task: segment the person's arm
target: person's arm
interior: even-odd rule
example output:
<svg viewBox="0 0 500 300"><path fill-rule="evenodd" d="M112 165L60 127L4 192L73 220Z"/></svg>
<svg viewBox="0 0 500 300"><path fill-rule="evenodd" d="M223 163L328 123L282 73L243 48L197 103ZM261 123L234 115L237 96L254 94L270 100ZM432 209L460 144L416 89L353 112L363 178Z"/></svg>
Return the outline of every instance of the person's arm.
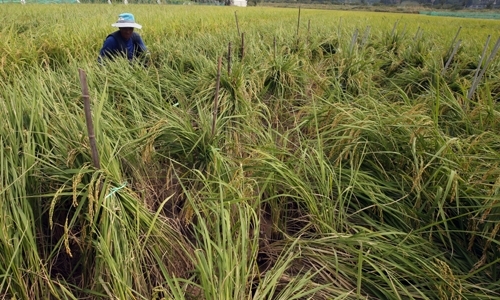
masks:
<svg viewBox="0 0 500 300"><path fill-rule="evenodd" d="M140 58L144 67L148 67L150 63L150 53L149 51L145 45L141 37L137 34L134 41L136 54L135 55L135 56Z"/></svg>
<svg viewBox="0 0 500 300"><path fill-rule="evenodd" d="M149 53L148 52L148 50L143 41L140 35L137 35L137 44L140 49L140 53L141 52L145 54Z"/></svg>
<svg viewBox="0 0 500 300"><path fill-rule="evenodd" d="M104 42L102 47L99 53L98 61L101 62L103 58L112 58L119 50L119 46L115 39L111 36L108 36Z"/></svg>

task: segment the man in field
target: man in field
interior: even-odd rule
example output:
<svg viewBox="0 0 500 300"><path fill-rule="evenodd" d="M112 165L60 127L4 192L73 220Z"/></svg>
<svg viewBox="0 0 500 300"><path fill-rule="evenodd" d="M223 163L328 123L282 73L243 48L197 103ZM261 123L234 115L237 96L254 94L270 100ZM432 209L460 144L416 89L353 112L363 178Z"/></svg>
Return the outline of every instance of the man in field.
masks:
<svg viewBox="0 0 500 300"><path fill-rule="evenodd" d="M131 61L142 56L148 55L148 51L141 38L134 30L135 28L142 29L141 25L135 22L134 14L128 13L120 14L117 22L111 25L120 29L107 36L99 53L98 61L102 63L103 58L113 59L120 56L125 57L130 61Z"/></svg>

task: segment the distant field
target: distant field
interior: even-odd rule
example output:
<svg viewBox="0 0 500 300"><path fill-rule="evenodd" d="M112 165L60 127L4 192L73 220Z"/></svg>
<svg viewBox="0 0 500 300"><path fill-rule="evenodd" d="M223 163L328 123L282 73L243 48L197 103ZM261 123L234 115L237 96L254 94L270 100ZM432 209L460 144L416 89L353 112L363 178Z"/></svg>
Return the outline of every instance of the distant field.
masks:
<svg viewBox="0 0 500 300"><path fill-rule="evenodd" d="M500 13L481 12L465 11L462 12L458 11L453 12L445 11L422 11L419 13L432 16L451 17L473 18L482 19L500 19Z"/></svg>
<svg viewBox="0 0 500 300"><path fill-rule="evenodd" d="M142 33L152 50L171 48L178 38L188 37L186 47L199 42L198 37L203 39L205 35L223 35L219 51L224 51L221 44L237 37L234 11L238 12L240 30L247 33L247 39L260 38L270 44L274 36L280 37L284 33L290 35L296 33L298 9L287 9L255 7L239 8L204 6L171 6L141 5L133 6L111 5L32 5L24 6L4 4L1 9L6 25L2 30L13 35L9 39L9 45L2 54L4 64L22 54L24 63L44 53L50 56L58 49L70 55L78 54L79 59L92 60L106 36L112 29L109 25L113 22L116 15L123 10L132 10L144 26ZM302 9L301 15L300 34L305 35L310 21L310 34L319 38L336 38L339 32L344 36L353 34L356 29L362 31L369 26L374 31L370 34L375 37L386 31L391 31L395 23L399 21L398 32L412 35L420 28L425 36L433 41L439 41L438 47L447 48L459 27L463 27L461 34L465 49L471 48L480 52L488 35L498 32L500 25L495 21L485 21L464 19L434 18L426 16L393 13L317 10ZM51 48L45 52L43 47Z"/></svg>
<svg viewBox="0 0 500 300"><path fill-rule="evenodd" d="M243 8L189 5L72 5L0 4L0 187L0 299L496 299L500 299L500 80L499 21L381 12L262 7ZM140 33L151 53L150 58L136 63L120 60L98 64L97 54L119 13L132 12L143 27ZM89 136L90 121L84 114L82 88L88 86L94 136ZM98 158L90 152L95 137ZM78 76L84 71L86 83Z"/></svg>

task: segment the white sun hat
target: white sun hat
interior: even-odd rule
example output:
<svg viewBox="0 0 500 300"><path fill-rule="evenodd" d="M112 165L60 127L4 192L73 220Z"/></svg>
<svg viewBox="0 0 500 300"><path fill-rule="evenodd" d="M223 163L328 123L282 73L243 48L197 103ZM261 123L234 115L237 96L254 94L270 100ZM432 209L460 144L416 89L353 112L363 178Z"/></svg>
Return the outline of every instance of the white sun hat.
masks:
<svg viewBox="0 0 500 300"><path fill-rule="evenodd" d="M123 13L121 14L120 14L118 19L117 22L112 24L111 26L120 28L123 27L130 28L134 28L141 29L142 27L143 26L135 22L135 19L133 14L129 13Z"/></svg>

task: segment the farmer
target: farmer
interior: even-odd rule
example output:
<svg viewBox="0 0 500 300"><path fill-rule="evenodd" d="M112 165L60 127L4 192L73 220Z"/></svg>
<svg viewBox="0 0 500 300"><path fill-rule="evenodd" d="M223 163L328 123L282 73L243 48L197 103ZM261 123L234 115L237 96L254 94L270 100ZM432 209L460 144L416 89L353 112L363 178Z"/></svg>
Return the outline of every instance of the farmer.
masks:
<svg viewBox="0 0 500 300"><path fill-rule="evenodd" d="M134 14L128 13L121 13L116 23L110 25L120 29L107 36L99 53L98 61L101 62L103 58L107 58L112 59L119 56L125 57L130 61L143 55L147 55L148 51L141 38L134 30L135 28L142 29L141 25L135 22Z"/></svg>

